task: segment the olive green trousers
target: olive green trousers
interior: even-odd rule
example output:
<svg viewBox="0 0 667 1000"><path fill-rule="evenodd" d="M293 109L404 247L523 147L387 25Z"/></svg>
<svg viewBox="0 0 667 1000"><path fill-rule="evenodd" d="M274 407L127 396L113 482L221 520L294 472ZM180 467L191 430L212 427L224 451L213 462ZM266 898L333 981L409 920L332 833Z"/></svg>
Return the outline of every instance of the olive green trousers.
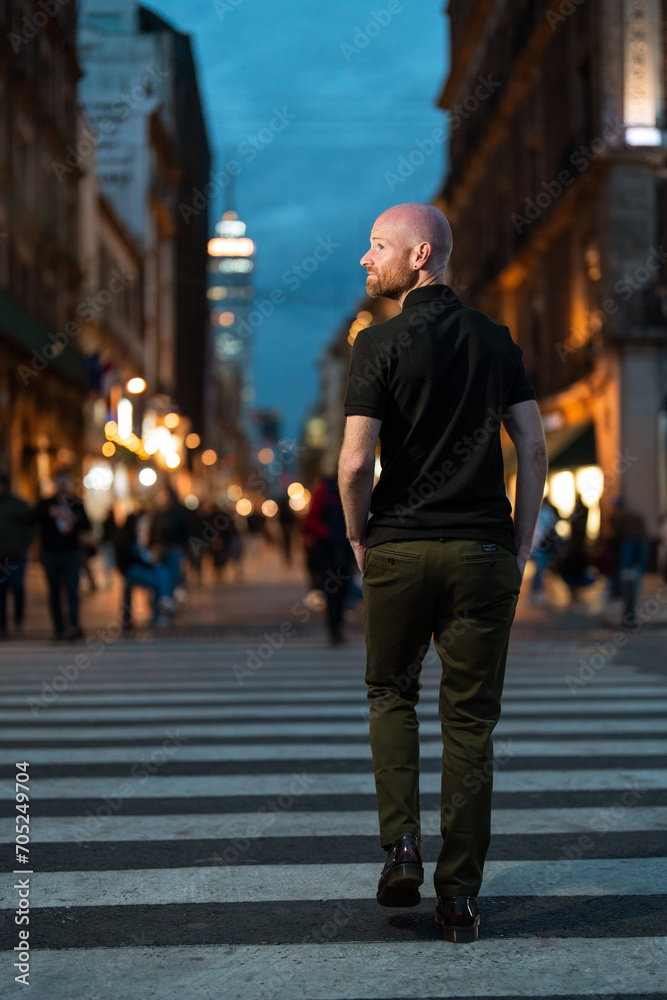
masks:
<svg viewBox="0 0 667 1000"><path fill-rule="evenodd" d="M434 835L443 838L434 878L436 895L477 895L482 882L484 863L489 844L493 774L493 730L499 718L509 636L521 584L521 575L511 550L479 540L442 539L385 542L367 550L363 587L367 659L366 680L370 705L370 733L378 806L381 842L385 849L404 834L416 835L423 844ZM417 711L422 663L433 638L442 666L439 699L439 714L443 744L440 831L421 832L419 800L419 744Z"/></svg>

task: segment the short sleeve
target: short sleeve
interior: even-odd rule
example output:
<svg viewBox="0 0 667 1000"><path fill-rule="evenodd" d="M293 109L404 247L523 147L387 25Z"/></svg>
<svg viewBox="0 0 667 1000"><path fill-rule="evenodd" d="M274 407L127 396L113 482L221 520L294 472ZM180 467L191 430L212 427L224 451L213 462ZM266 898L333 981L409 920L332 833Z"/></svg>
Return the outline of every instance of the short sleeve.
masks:
<svg viewBox="0 0 667 1000"><path fill-rule="evenodd" d="M522 353L517 344L512 341L512 345L515 356L517 362L513 379L505 404L506 407L524 401L536 399L536 394L531 381L526 371L522 358Z"/></svg>
<svg viewBox="0 0 667 1000"><path fill-rule="evenodd" d="M360 415L384 419L387 412L390 395L387 383L387 359L378 348L368 332L362 329L357 336L353 345L348 376L348 381L344 407L345 415Z"/></svg>

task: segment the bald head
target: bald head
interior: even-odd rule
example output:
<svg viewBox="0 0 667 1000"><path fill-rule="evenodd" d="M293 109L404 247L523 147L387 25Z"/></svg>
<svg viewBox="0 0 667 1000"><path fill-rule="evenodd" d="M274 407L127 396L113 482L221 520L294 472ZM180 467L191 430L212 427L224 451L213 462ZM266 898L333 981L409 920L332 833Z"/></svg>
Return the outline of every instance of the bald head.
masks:
<svg viewBox="0 0 667 1000"><path fill-rule="evenodd" d="M373 297L384 296L402 302L409 290L428 284L444 283L446 267L452 250L452 233L448 221L440 211L432 205L417 203L405 203L388 209L378 217L371 233L371 248L359 262L367 269L367 293Z"/></svg>
<svg viewBox="0 0 667 1000"><path fill-rule="evenodd" d="M425 266L428 271L435 275L443 275L452 251L453 238L449 223L443 213L433 205L420 203L404 203L389 208L378 217L374 229L389 228L396 235L400 236L404 241L405 248L410 250L424 243L431 244L431 254Z"/></svg>

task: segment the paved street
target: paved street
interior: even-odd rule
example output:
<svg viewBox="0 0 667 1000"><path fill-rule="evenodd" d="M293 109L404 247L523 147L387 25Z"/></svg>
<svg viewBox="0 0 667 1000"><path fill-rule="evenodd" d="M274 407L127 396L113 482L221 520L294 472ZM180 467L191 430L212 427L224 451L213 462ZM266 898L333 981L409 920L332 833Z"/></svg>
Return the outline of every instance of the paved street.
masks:
<svg viewBox="0 0 667 1000"><path fill-rule="evenodd" d="M64 647L35 638L4 644L1 655L2 848L5 872L13 863L15 762L28 760L31 790L30 895L31 995L38 1000L201 1000L325 1000L436 997L666 997L665 894L667 890L667 672L664 654L665 630L654 618L622 644L587 615L523 607L512 644L503 717L497 729L494 830L483 892L480 942L470 947L447 946L432 919L440 754L437 718L437 659L432 648L425 663L421 716L426 877L421 907L404 911L380 909L373 898L381 865L367 724L358 610L354 614L349 645L329 650L316 615L282 642L278 629L287 585L303 596L296 577L291 582L247 581L246 600L258 615L252 596L271 588L274 604L267 628L216 639L184 629L147 641L107 639ZM4 875L2 904L3 996L14 996L12 948L18 943L16 875Z"/></svg>

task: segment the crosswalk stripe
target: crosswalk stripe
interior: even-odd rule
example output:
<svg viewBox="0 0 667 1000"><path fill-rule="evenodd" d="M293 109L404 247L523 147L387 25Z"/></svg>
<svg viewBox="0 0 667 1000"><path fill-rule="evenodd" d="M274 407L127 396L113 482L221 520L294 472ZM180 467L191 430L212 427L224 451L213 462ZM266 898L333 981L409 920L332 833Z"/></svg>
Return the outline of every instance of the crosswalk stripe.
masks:
<svg viewBox="0 0 667 1000"><path fill-rule="evenodd" d="M309 772L307 768L293 774L276 773L197 776L164 776L141 773L137 777L128 774L126 778L47 778L34 780L39 790L39 800L95 797L139 795L143 798L258 795L299 797L317 793L371 795L375 793L373 774L353 773L348 774ZM494 789L498 792L617 790L667 789L667 770L634 768L601 770L544 770L504 772L500 766L494 775ZM440 788L440 774L433 772L421 774L420 788L424 793L437 792ZM14 799L14 785L4 781L0 783L0 800ZM470 788L472 793L480 781L471 777Z"/></svg>
<svg viewBox="0 0 667 1000"><path fill-rule="evenodd" d="M58 696L57 705L59 709L96 708L124 708L174 704L186 706L222 704L234 704L242 706L263 705L268 700L275 704L308 704L320 702L357 705L365 696L365 689L357 684L318 689L301 687L294 691L287 691L284 684L269 691L266 687L256 691L234 689L221 693L218 686L196 695L191 684L183 683L177 690L156 692L150 688L126 687L121 693L68 691ZM631 690L621 687L604 687L604 704L611 704L620 699L632 704L649 698L667 699L667 690L664 685L635 685ZM512 692L512 703L537 699L559 705L564 691L522 686L517 692ZM22 696L0 696L0 707L29 710L31 698L39 700L44 694L41 688L24 688ZM576 691L576 702L600 700L600 692L586 688ZM437 702L438 690L423 689L420 698L420 706ZM52 712L51 703L45 700L44 705ZM7 713L7 718L16 717Z"/></svg>
<svg viewBox="0 0 667 1000"><path fill-rule="evenodd" d="M494 735L497 757L491 850L482 891L482 931L471 976L470 952L443 947L442 934L432 922L432 860L439 844L440 737L437 704L440 663L432 647L425 663L420 706L425 877L422 906L411 912L380 911L374 897L382 863L368 733L362 644L326 651L304 638L269 655L259 668L240 678L234 670L259 650L262 638L193 643L162 638L151 646L122 642L109 646L71 681L62 671L82 648L17 651L16 670L0 684L0 764L10 780L0 782L2 842L12 843L15 750L34 767L31 898L45 933L33 956L33 978L49 985L49 1000L65 1000L82 976L106 1000L110 992L143 1000L157 996L214 994L232 1000L308 997L312 1000L423 1000L427 997L557 997L573 985L580 994L656 996L667 958L667 938L654 936L667 887L667 858L659 842L667 828L667 771L659 766L667 754L667 684L662 676L633 666L636 650L617 653L589 678L578 675L581 665L600 653L595 643L512 642L502 717ZM11 949L15 876L4 876L0 935ZM124 926L141 926L147 948L129 948ZM223 842L238 845L239 862L219 858ZM27 698L40 699L46 690L57 696L32 711ZM136 771L157 752L157 773ZM627 920L631 896L641 913ZM332 837L341 840L337 853L325 846Z"/></svg>
<svg viewBox="0 0 667 1000"><path fill-rule="evenodd" d="M252 721L260 719L346 718L354 714L353 706L319 705L305 705L291 702L283 705L254 703L247 707L222 705L209 709L199 706L123 707L121 714L124 721L141 720L222 720L246 717ZM511 702L503 711L504 717L553 715L562 712L568 715L610 715L620 712L624 714L654 714L667 711L667 698L626 699L623 706L613 699L600 699L585 704L574 700ZM71 709L45 706L41 711L47 712L50 723L80 721L115 722L119 714L117 709L83 707ZM419 706L419 717L438 717L437 704L427 702ZM16 712L0 710L0 722L17 722ZM356 710L368 712L367 702L360 699Z"/></svg>
<svg viewBox="0 0 667 1000"><path fill-rule="evenodd" d="M569 987L568 998L583 1000L586 996L620 998L619 989L630 989L634 996L660 1000L667 955L667 937L612 939L574 939L510 937L476 942L473 960L468 949L445 948L441 936L435 940L330 943L319 937L315 926L302 943L290 945L178 946L160 949L132 946L121 956L116 948L92 948L76 952L59 950L39 951L34 958L35 975L49 984L49 1000L71 1000L72 982L84 982L93 988L104 989L112 981L117 996L131 996L135 1000L154 1000L155 996L213 996L233 1000L306 997L310 1000L338 1000L342 997L370 1000L383 996L398 1000L426 1000L430 998L522 998L555 997L564 1000L563 989ZM355 922L355 907L337 908L328 921L330 925ZM150 975L137 976L137 969L150 969Z"/></svg>
<svg viewBox="0 0 667 1000"><path fill-rule="evenodd" d="M371 760L371 750L367 739L356 743L272 743L210 745L186 743L178 749L178 761L213 762L292 760ZM506 750L513 757L546 757L667 756L667 739L589 740L569 740L564 742L510 738L506 743ZM143 746L42 749L25 745L20 753L34 765L118 763L134 764L139 761L150 760L152 748ZM421 759L440 759L442 752L441 740L422 740L420 753ZM16 751L0 749L0 766L15 764ZM154 751L160 754L160 743L156 741Z"/></svg>
<svg viewBox="0 0 667 1000"><path fill-rule="evenodd" d="M159 678L159 689L135 671L122 682L95 681L90 674L80 674L78 678L69 682L65 693L60 692L59 697L64 700L92 695L103 697L115 693L122 697L129 694L173 692L177 695L190 692L219 693L223 698L233 694L256 696L268 692L278 695L284 692L285 700L303 694L309 697L320 695L324 698L330 692L338 692L338 696L355 698L350 692L351 686L365 691L363 675L356 673L352 676L321 679L313 676L304 684L304 679L296 680L285 677L278 681L268 680L258 677L246 679L241 685L238 680L222 680L219 671L201 680L195 680L188 673L179 680ZM597 697L602 689L609 696L664 694L666 685L654 683L660 679L657 675L643 674L640 680L634 672L626 677L614 673L614 685L609 685L604 677L596 676L589 679L576 690L576 698ZM526 694L538 697L559 697L567 687L564 671L559 676L550 678L506 679L504 689L511 694ZM58 672L49 671L42 679L34 678L21 685L0 682L0 702L11 704L16 696L16 703L26 704L28 695L41 693L41 684L66 676ZM430 693L436 694L438 677L424 679L422 697Z"/></svg>
<svg viewBox="0 0 667 1000"><path fill-rule="evenodd" d="M258 813L189 814L150 816L105 815L102 822L85 825L81 817L39 816L30 837L33 843L70 843L84 829L90 842L242 838L255 836L304 838L316 836L332 837L341 835L378 836L377 810L361 810L353 814L342 812L324 812L312 813L290 810L267 814L266 823L258 823ZM667 806L647 807L639 805L634 807L551 809L547 808L495 810L492 816L492 834L497 835L572 833L599 834L607 831L626 832L667 831ZM14 820L0 819L0 843L9 843L14 833ZM437 830L439 821L439 812L423 811L422 820L425 830Z"/></svg>
<svg viewBox="0 0 667 1000"><path fill-rule="evenodd" d="M72 740L83 743L97 742L105 737L132 741L139 736L163 739L170 733L176 733L182 738L192 739L215 737L229 739L263 737L311 737L316 741L335 736L353 736L361 739L368 738L368 720L360 714L359 721L285 723L266 720L261 723L234 723L200 724L175 722L163 725L150 723L127 726L120 712L117 722L87 726L48 726L45 718L41 727L3 727L0 731L0 745L20 746L38 740ZM667 716L648 718L585 719L512 719L502 716L494 735L501 738L518 733L537 736L570 734L581 735L583 726L589 736L597 733L608 735L612 727L615 734L645 734L648 730L654 735L667 733ZM426 720L420 724L420 736L437 738L440 734L439 722Z"/></svg>
<svg viewBox="0 0 667 1000"><path fill-rule="evenodd" d="M33 907L138 905L150 903L158 905L211 902L240 903L324 899L332 900L374 898L377 889L378 864L350 864L341 865L286 865L236 866L222 865L198 868L142 869L93 872L39 872L31 876L31 903ZM662 895L667 893L667 858L599 860L589 858L585 860L536 862L518 861L488 862L485 868L485 895L517 896L626 895ZM432 885L435 864L424 862L424 885ZM9 891L15 877L6 875L1 879Z"/></svg>

